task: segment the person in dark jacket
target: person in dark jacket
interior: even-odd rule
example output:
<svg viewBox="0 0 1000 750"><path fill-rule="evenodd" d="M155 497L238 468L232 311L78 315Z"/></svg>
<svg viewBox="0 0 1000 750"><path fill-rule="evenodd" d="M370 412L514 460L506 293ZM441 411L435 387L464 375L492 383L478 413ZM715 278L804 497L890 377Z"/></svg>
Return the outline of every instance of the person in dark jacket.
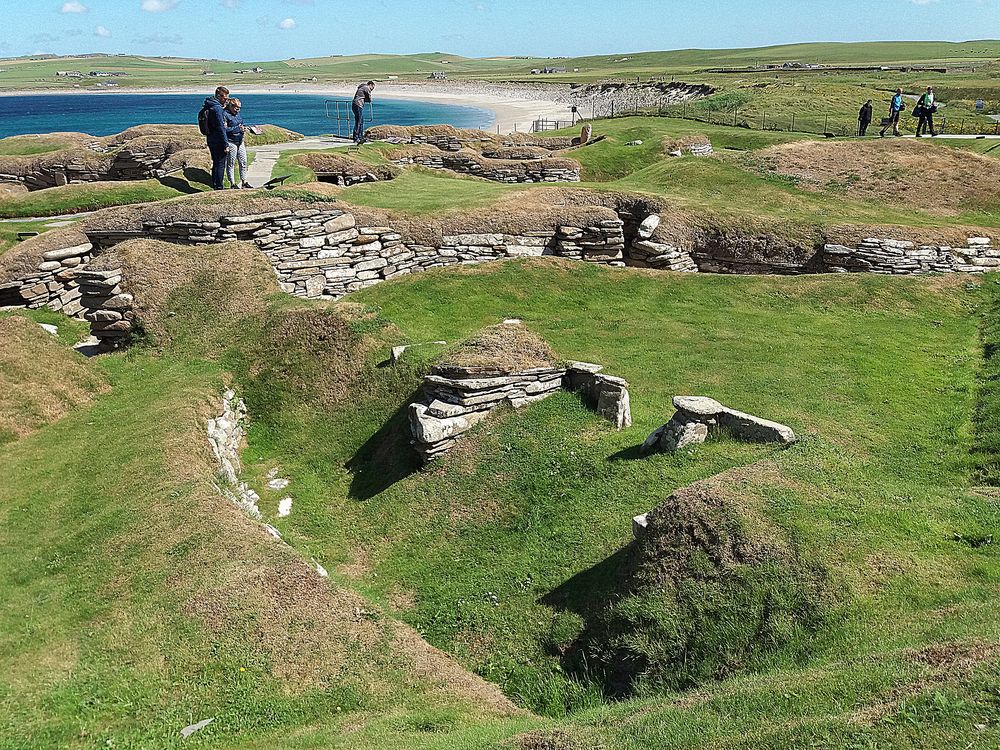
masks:
<svg viewBox="0 0 1000 750"><path fill-rule="evenodd" d="M352 103L352 110L355 120L355 125L353 133L353 140L356 144L360 144L364 142L364 128L363 121L365 104L372 102L372 93L375 88L375 81L369 81L359 86Z"/></svg>
<svg viewBox="0 0 1000 750"><path fill-rule="evenodd" d="M873 100L869 99L861 108L859 112L859 116L858 120L859 124L859 136L864 137L873 117Z"/></svg>
<svg viewBox="0 0 1000 750"><path fill-rule="evenodd" d="M932 137L936 136L933 117L936 107L933 88L929 86L926 91L920 98L917 105L918 125L916 133L916 137L922 137L923 133L929 132Z"/></svg>
<svg viewBox="0 0 1000 750"><path fill-rule="evenodd" d="M225 87L218 87L213 97L207 97L202 108L207 114L207 132L206 137L212 160L212 190L224 190L224 182L228 153L229 141L226 124L225 107L229 99L229 90Z"/></svg>
<svg viewBox="0 0 1000 750"><path fill-rule="evenodd" d="M235 97L229 99L225 108L226 124L229 143L227 155L226 174L231 187L248 189L252 187L246 179L248 164L246 147L244 142L245 136L245 127L241 113L241 100ZM238 162L241 182L236 181L236 168Z"/></svg>

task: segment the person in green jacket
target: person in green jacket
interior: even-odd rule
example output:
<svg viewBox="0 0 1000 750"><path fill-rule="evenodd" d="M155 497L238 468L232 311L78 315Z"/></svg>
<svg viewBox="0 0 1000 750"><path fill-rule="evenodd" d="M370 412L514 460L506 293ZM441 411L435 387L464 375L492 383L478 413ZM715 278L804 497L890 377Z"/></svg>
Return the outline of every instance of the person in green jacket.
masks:
<svg viewBox="0 0 1000 750"><path fill-rule="evenodd" d="M926 91L920 98L917 105L918 125L916 133L916 137L922 137L923 134L929 131L932 137L936 136L933 117L936 109L933 87L928 87Z"/></svg>

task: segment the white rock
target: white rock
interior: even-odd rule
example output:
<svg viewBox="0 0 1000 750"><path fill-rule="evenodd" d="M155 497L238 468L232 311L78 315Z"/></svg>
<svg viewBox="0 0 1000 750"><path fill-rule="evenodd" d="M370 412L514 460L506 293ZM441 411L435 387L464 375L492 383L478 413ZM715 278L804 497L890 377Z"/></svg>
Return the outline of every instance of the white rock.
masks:
<svg viewBox="0 0 1000 750"><path fill-rule="evenodd" d="M291 514L293 503L293 498L289 497L284 497L279 503L277 513L278 517L287 517Z"/></svg>
<svg viewBox="0 0 1000 750"><path fill-rule="evenodd" d="M268 481L268 488L272 490L279 491L284 489L288 487L290 483L290 480L283 478L278 478L277 477Z"/></svg>
<svg viewBox="0 0 1000 750"><path fill-rule="evenodd" d="M661 222L661 217L656 214L652 214L645 219L639 226L638 231L638 235L641 239L646 240L651 238L660 224Z"/></svg>
<svg viewBox="0 0 1000 750"><path fill-rule="evenodd" d="M212 718L205 719L193 724L189 725L183 728L180 732L182 738L185 739L206 727L214 721L214 717Z"/></svg>
<svg viewBox="0 0 1000 750"><path fill-rule="evenodd" d="M58 329L55 325L40 323L39 326L49 333L54 336L58 336Z"/></svg>

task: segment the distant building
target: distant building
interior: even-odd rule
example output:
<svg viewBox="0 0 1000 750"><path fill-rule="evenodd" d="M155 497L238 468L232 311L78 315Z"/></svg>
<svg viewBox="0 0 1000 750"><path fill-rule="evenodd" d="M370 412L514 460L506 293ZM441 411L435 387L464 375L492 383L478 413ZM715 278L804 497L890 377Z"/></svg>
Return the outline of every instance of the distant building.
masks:
<svg viewBox="0 0 1000 750"><path fill-rule="evenodd" d="M236 74L261 73L265 72L263 68L258 66L253 68L247 69L241 69L232 71Z"/></svg>
<svg viewBox="0 0 1000 750"><path fill-rule="evenodd" d="M430 80L447 80L447 74L442 71L433 71L428 78Z"/></svg>
<svg viewBox="0 0 1000 750"><path fill-rule="evenodd" d="M119 71L90 71L88 76L95 77L103 78L112 77L124 77L128 75L127 73Z"/></svg>
<svg viewBox="0 0 1000 750"><path fill-rule="evenodd" d="M79 78L83 77L82 72L78 71L57 71L56 74L57 77L68 77Z"/></svg>

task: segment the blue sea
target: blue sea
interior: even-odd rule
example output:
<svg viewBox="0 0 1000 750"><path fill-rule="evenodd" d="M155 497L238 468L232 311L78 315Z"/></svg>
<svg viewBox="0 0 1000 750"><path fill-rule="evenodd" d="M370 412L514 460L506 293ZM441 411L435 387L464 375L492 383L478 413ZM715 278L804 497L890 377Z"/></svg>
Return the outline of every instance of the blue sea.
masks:
<svg viewBox="0 0 1000 750"><path fill-rule="evenodd" d="M97 136L110 135L140 124L197 124L197 114L206 96L179 94L81 94L55 95L0 96L0 137L24 134L56 132L82 132ZM241 100L244 119L248 124L275 124L306 135L338 134L337 109L328 96L300 94L237 94ZM493 113L484 109L418 101L375 98L373 124L419 125L428 124L448 124L458 127L488 129L495 121ZM350 126L344 125L343 133L349 136ZM349 116L349 109L342 106L342 111Z"/></svg>

